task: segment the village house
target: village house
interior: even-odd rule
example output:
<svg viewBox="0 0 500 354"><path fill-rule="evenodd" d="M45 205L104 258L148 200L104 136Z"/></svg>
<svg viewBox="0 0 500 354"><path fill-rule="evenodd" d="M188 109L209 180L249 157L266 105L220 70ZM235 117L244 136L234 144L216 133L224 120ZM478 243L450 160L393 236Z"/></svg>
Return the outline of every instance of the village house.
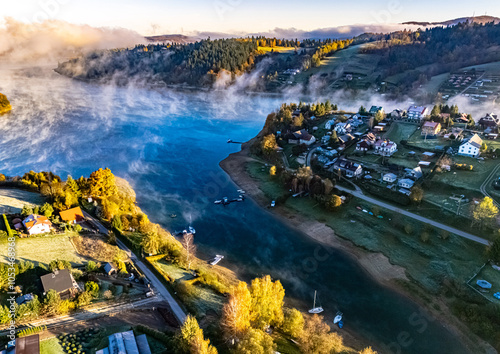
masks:
<svg viewBox="0 0 500 354"><path fill-rule="evenodd" d="M354 163L355 162L342 158L338 158L334 163L332 168L332 172L337 171L341 171L342 175L343 175L349 178L355 178L360 177L363 171L362 167L360 164Z"/></svg>
<svg viewBox="0 0 500 354"><path fill-rule="evenodd" d="M334 130L335 130L337 134L342 135L349 133L352 129L350 124L346 122L342 122L335 125Z"/></svg>
<svg viewBox="0 0 500 354"><path fill-rule="evenodd" d="M309 145L313 144L316 140L314 136L310 134L304 129L300 130L293 133L292 132L292 137L287 141L291 144L302 144Z"/></svg>
<svg viewBox="0 0 500 354"><path fill-rule="evenodd" d="M468 117L467 113L461 113L461 114L453 119L454 122L461 123L468 123Z"/></svg>
<svg viewBox="0 0 500 354"><path fill-rule="evenodd" d="M372 106L369 111L368 113L371 115L375 115L376 114L380 111L384 112L383 111L383 107L379 106Z"/></svg>
<svg viewBox="0 0 500 354"><path fill-rule="evenodd" d="M402 179L401 178L398 182L398 186L405 189L409 189L408 190L412 188L415 182L413 180L406 178Z"/></svg>
<svg viewBox="0 0 500 354"><path fill-rule="evenodd" d="M376 153L383 156L392 156L397 150L397 145L396 143L389 140L384 139L380 139L374 144L375 152Z"/></svg>
<svg viewBox="0 0 500 354"><path fill-rule="evenodd" d="M474 136L460 145L458 153L459 155L473 157L478 157L480 154L480 150L483 142L481 138L476 134L474 134Z"/></svg>
<svg viewBox="0 0 500 354"><path fill-rule="evenodd" d="M383 175L383 181L389 183L393 183L397 180L397 176L393 173L388 173Z"/></svg>
<svg viewBox="0 0 500 354"><path fill-rule="evenodd" d="M441 130L441 124L437 122L435 122L427 121L427 123L426 121L422 127L421 132L422 137L423 136L430 136L434 137L438 135Z"/></svg>
<svg viewBox="0 0 500 354"><path fill-rule="evenodd" d="M407 168L405 170L405 177L408 178L415 180L417 180L423 177L423 173L421 168L422 167L418 166L413 169Z"/></svg>
<svg viewBox="0 0 500 354"><path fill-rule="evenodd" d="M59 213L62 221L72 224L79 224L85 221L85 218L82 211L80 207L77 207L62 211Z"/></svg>
<svg viewBox="0 0 500 354"><path fill-rule="evenodd" d="M345 144L350 141L354 139L354 136L350 134L347 134L343 135L338 138L340 143L343 144Z"/></svg>
<svg viewBox="0 0 500 354"><path fill-rule="evenodd" d="M490 128L498 128L500 125L500 120L497 115L492 113L488 113L487 115L479 120L478 123L483 129Z"/></svg>
<svg viewBox="0 0 500 354"><path fill-rule="evenodd" d="M29 235L41 234L50 232L53 224L49 221L47 217L39 215L31 214L22 222L27 231Z"/></svg>
<svg viewBox="0 0 500 354"><path fill-rule="evenodd" d="M371 133L369 133L363 137L362 140L357 143L356 147L356 151L360 151L365 152L372 149L375 143L376 139L375 135Z"/></svg>
<svg viewBox="0 0 500 354"><path fill-rule="evenodd" d="M399 109L394 109L390 114L392 120L399 120L403 119L404 114L405 112L403 110Z"/></svg>
<svg viewBox="0 0 500 354"><path fill-rule="evenodd" d="M130 331L112 334L113 335L108 336L108 340L109 346L103 349L96 351L96 354L130 354L151 354L152 352L148 342L145 334L135 336L133 331L131 329Z"/></svg>
<svg viewBox="0 0 500 354"><path fill-rule="evenodd" d="M443 137L446 139L452 139L459 140L462 138L463 130L462 128L454 127L453 126Z"/></svg>
<svg viewBox="0 0 500 354"><path fill-rule="evenodd" d="M445 122L449 119L450 119L451 116L450 113L440 113L439 116L441 120L441 121Z"/></svg>
<svg viewBox="0 0 500 354"><path fill-rule="evenodd" d="M332 119L328 121L325 124L325 129L327 130L331 130L334 125L336 121L335 119Z"/></svg>
<svg viewBox="0 0 500 354"><path fill-rule="evenodd" d="M407 119L410 121L415 121L420 122L428 113L428 109L427 107L419 106L410 106L408 110L407 111Z"/></svg>
<svg viewBox="0 0 500 354"><path fill-rule="evenodd" d="M54 270L52 273L39 277L42 283L44 296L49 290L54 290L63 298L67 298L74 294L79 288L71 273L69 269L62 269L58 270Z"/></svg>
<svg viewBox="0 0 500 354"><path fill-rule="evenodd" d="M108 262L104 266L104 270L107 275L112 275L117 273L117 269L116 268L113 264Z"/></svg>

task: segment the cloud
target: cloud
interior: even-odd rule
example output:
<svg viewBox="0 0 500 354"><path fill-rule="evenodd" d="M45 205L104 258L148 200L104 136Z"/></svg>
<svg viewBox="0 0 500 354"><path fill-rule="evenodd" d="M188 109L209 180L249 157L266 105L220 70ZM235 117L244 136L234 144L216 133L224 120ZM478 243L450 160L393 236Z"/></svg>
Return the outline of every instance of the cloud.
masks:
<svg viewBox="0 0 500 354"><path fill-rule="evenodd" d="M118 48L131 46L145 42L145 38L133 31L120 28L97 28L86 25L78 25L56 20L48 20L41 23L25 23L9 18L4 18L3 23L0 22L0 56L14 61L27 61L43 59L56 60L62 57L72 56L79 53L97 49Z"/></svg>

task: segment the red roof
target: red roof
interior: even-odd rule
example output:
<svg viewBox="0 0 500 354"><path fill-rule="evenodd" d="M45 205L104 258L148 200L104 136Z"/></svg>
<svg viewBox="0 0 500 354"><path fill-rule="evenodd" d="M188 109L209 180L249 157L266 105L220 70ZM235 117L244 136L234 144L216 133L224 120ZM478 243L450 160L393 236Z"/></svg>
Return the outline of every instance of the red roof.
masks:
<svg viewBox="0 0 500 354"><path fill-rule="evenodd" d="M61 219L64 221L69 222L74 222L72 221L80 222L84 220L85 219L82 211L80 207L77 207L63 211L60 212Z"/></svg>

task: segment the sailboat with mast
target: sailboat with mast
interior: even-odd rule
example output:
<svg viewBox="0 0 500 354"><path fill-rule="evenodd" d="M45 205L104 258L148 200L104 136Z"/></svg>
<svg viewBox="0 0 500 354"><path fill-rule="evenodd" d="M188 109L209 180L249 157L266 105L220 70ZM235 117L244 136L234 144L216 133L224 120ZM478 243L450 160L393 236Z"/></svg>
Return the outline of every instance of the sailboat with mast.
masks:
<svg viewBox="0 0 500 354"><path fill-rule="evenodd" d="M316 307L316 302L317 292L315 289L314 298L313 308L308 311L309 313L314 314L318 314L324 311L320 304L320 306L318 307Z"/></svg>

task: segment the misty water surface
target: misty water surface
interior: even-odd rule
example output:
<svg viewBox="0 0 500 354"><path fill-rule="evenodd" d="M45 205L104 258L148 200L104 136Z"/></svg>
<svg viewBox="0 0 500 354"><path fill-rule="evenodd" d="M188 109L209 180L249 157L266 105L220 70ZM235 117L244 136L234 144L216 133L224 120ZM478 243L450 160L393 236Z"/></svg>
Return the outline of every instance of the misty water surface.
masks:
<svg viewBox="0 0 500 354"><path fill-rule="evenodd" d="M263 96L233 95L229 93L204 94L161 92L141 89L91 85L60 77L48 68L26 69L3 67L1 71L0 90L8 95L14 108L13 113L0 117L0 171L8 175L20 175L29 170L50 170L64 177L69 174L77 178L101 167L110 167L116 175L126 178L136 190L139 206L156 222L172 230L179 230L191 223L197 230L196 239L203 256L222 254L227 256L221 264L235 270L246 280L265 274L281 279L289 296L304 310L311 306L314 289L318 290L327 321L331 321L338 308L344 312L346 328L360 334L382 352L397 352L403 343L402 353L465 353L454 336L436 321L426 320L419 314L419 307L407 299L377 284L348 256L338 251L321 247L303 235L287 227L249 200L225 207L213 205L213 200L225 196L236 196L236 188L217 164L230 153L239 150L239 145L225 143L228 138L238 141L245 141L256 135L261 128L268 113L279 106L283 98L271 98ZM304 266L303 259L319 258L315 269ZM178 214L178 218L170 219L170 213Z"/></svg>

